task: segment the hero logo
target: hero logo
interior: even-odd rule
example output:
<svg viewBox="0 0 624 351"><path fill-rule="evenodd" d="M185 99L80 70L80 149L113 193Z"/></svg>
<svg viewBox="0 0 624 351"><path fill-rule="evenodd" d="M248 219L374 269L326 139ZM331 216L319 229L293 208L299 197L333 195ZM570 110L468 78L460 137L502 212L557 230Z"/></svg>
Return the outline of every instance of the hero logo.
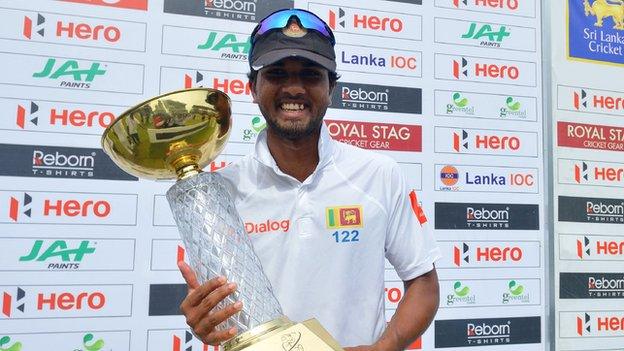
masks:
<svg viewBox="0 0 624 351"><path fill-rule="evenodd" d="M594 255L611 256L620 256L624 255L624 241L618 241L596 240L595 242ZM577 247L577 255L580 259L589 258L592 254L592 247L590 239L585 236L583 238L576 241Z"/></svg>
<svg viewBox="0 0 624 351"><path fill-rule="evenodd" d="M62 108L64 109L51 108L49 111L49 125L53 126L90 127L97 127L106 128L112 124L115 119L115 114L108 111L85 111L78 109L72 109ZM26 129L26 123L27 119L33 125L38 126L40 121L37 113L41 107L36 102L30 101L30 106L18 105L16 115L16 125L21 129Z"/></svg>
<svg viewBox="0 0 624 351"><path fill-rule="evenodd" d="M389 96L389 88L382 91L368 91L361 88L354 89L348 86L343 86L341 90L341 102L344 107L359 108L364 108L374 110L388 110Z"/></svg>
<svg viewBox="0 0 624 351"><path fill-rule="evenodd" d="M584 110L588 109L588 107L592 107L593 109L611 111L616 110L624 110L624 98L617 96L613 96L593 94L591 98L591 105L589 106L588 105L590 101L589 95L585 89L580 89L580 91L573 91L573 105L576 110Z"/></svg>
<svg viewBox="0 0 624 351"><path fill-rule="evenodd" d="M13 295L7 292L3 292L2 299L2 314L8 318L12 317L13 307ZM25 291L19 287L17 287L15 299L15 308L19 311L23 313L25 310L25 304L24 300L26 295Z"/></svg>
<svg viewBox="0 0 624 351"><path fill-rule="evenodd" d="M56 80L61 77L67 76L71 76L74 82L68 81L61 81L59 85L60 87L81 88L89 89L91 86L90 82L93 82L96 77L97 76L106 74L106 70L100 68L100 63L92 62L90 68L86 69L81 69L77 60L67 60L63 63L57 66L55 58L49 58L41 72L33 73L32 77L37 78L47 78Z"/></svg>
<svg viewBox="0 0 624 351"><path fill-rule="evenodd" d="M68 292L61 293L57 295L57 293L50 293L47 295L43 293L39 293L37 296L37 310L42 311L47 310L52 311L58 309L63 311L76 310L98 310L103 308L106 303L106 296L101 292L95 291L97 292L82 292L75 294Z"/></svg>
<svg viewBox="0 0 624 351"><path fill-rule="evenodd" d="M172 337L172 346L171 351L194 351L193 344L200 344L200 342L196 340L191 332L185 330L184 336L182 337L174 334ZM204 344L197 350L204 351L218 351L220 346L212 346Z"/></svg>
<svg viewBox="0 0 624 351"><path fill-rule="evenodd" d="M610 182L618 183L623 181L624 177L624 168L604 167L594 166L591 173L592 177L591 180L595 181ZM588 164L585 162L581 162L581 164L574 164L574 178L576 182L580 184L589 181L590 174Z"/></svg>
<svg viewBox="0 0 624 351"><path fill-rule="evenodd" d="M581 315L576 317L576 332L578 336L592 335L593 333L606 332L604 333L613 332L620 332L624 331L624 317L618 316L604 316L593 318L589 313L584 313ZM591 322L595 319L595 323Z"/></svg>
<svg viewBox="0 0 624 351"><path fill-rule="evenodd" d="M93 177L93 173L95 164L95 157L97 153L93 152L89 155L68 155L62 154L57 151L53 154L34 149L33 154L33 174L43 174L52 173L57 174L61 173L70 176L82 176Z"/></svg>
<svg viewBox="0 0 624 351"><path fill-rule="evenodd" d="M481 247L482 246L476 248L476 254L473 262L519 262L523 256L523 250L519 247L509 247L487 246ZM470 264L471 260L471 247L465 243L460 246L454 246L453 262L457 267L461 267L463 265Z"/></svg>
<svg viewBox="0 0 624 351"><path fill-rule="evenodd" d="M519 5L519 0L452 0L453 4L456 8L460 8L465 6L469 6L469 2L476 6L513 10L517 10Z"/></svg>
<svg viewBox="0 0 624 351"><path fill-rule="evenodd" d="M467 333L466 331L468 345L478 345L501 344L510 342L511 330L511 321L509 321L505 324L497 324L491 325L484 322L480 324L467 323Z"/></svg>
<svg viewBox="0 0 624 351"><path fill-rule="evenodd" d="M109 202L105 200L87 200L83 201L73 200L60 200L44 199L43 203L42 216L46 217L50 216L63 217L89 217L94 216L98 218L105 218L109 216L112 210ZM24 200L22 205L15 196L10 198L9 213L9 217L15 222L19 222L19 212L26 208L22 213L28 217L32 216L32 210L29 208L32 201L32 197L28 193L24 193Z"/></svg>
<svg viewBox="0 0 624 351"><path fill-rule="evenodd" d="M9 212L9 217L15 222L17 222L19 218L20 212L26 216L30 218L32 214L31 204L32 202L32 197L28 193L24 193L22 204L20 206L20 201L14 197L10 197Z"/></svg>
<svg viewBox="0 0 624 351"><path fill-rule="evenodd" d="M591 333L591 317L589 314L585 313L581 316L577 316L576 321L577 326L576 324L577 333L579 336L583 336Z"/></svg>
<svg viewBox="0 0 624 351"><path fill-rule="evenodd" d="M509 206L504 209L492 209L490 210L483 207L479 208L468 206L466 209L466 220L468 228L488 228L492 229L503 228L509 228L510 212Z"/></svg>
<svg viewBox="0 0 624 351"><path fill-rule="evenodd" d="M519 138L514 136L481 135L477 134L474 137L474 143L473 147L476 149L503 150L509 150L516 151L520 149L521 143ZM461 133L453 132L453 150L456 152L461 152L466 150L470 150L472 144L469 139L469 135L467 131L461 129Z"/></svg>
<svg viewBox="0 0 624 351"><path fill-rule="evenodd" d="M212 81L212 88L220 90L226 94L237 95L251 95L251 86L249 82L238 79L232 79L228 78L222 79L218 77L214 77ZM194 75L184 74L184 87L187 89L194 87L204 87L204 75L197 70Z"/></svg>
<svg viewBox="0 0 624 351"><path fill-rule="evenodd" d="M599 222L624 222L624 201L619 204L606 204L601 201L597 203L590 201L586 201L586 213L588 220Z"/></svg>
<svg viewBox="0 0 624 351"><path fill-rule="evenodd" d="M290 225L290 220L270 220L270 219L263 222L258 223L248 222L245 223L245 229L248 234L259 234L271 232L276 232L280 231L286 233L289 231Z"/></svg>
<svg viewBox="0 0 624 351"><path fill-rule="evenodd" d="M506 79L517 80L520 76L520 71L518 67L514 66L491 64L493 63L477 63L473 65L474 69L471 74L471 70L472 64L465 58L463 57L459 60L452 60L452 74L455 79L462 79L462 77L468 78L472 75L483 78Z"/></svg>
<svg viewBox="0 0 624 351"><path fill-rule="evenodd" d="M338 25L343 28L364 29L386 32L401 33L404 29L404 23L400 18L384 17L380 17L372 15L366 15L354 13L350 19L346 14L346 13L342 8L338 8L339 11L329 10L328 24L334 30L336 30Z"/></svg>
<svg viewBox="0 0 624 351"><path fill-rule="evenodd" d="M114 43L119 41L121 37L121 32L119 28L114 26L105 26L100 24L93 26L86 23L64 22L59 19L56 23L56 29L55 34L57 38L67 38L72 39L100 41L102 40L110 43ZM45 18L42 14L37 14L36 24L33 24L33 19L27 16L24 17L23 34L27 39L32 39L33 30L41 37L45 37L45 30L44 26L45 22Z"/></svg>

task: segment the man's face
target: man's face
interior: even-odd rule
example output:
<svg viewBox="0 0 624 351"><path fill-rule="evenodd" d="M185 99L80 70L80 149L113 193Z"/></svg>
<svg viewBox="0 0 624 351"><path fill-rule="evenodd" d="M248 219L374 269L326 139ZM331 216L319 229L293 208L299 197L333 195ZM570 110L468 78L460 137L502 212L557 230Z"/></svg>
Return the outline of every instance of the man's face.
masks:
<svg viewBox="0 0 624 351"><path fill-rule="evenodd" d="M307 60L296 58L286 58L272 65L262 68L258 73L252 92L254 100L258 105L270 128L280 136L292 140L310 135L317 131L321 124L327 108L331 102L331 88L329 84L328 70Z"/></svg>

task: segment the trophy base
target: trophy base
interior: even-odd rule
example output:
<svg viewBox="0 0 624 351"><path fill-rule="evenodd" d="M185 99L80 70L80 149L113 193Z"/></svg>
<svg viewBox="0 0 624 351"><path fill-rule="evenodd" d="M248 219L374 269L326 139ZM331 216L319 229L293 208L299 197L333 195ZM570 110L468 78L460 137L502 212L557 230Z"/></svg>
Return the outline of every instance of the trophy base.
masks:
<svg viewBox="0 0 624 351"><path fill-rule="evenodd" d="M223 345L225 351L268 351L281 350L304 351L341 351L343 350L338 343L320 324L316 319L310 319L303 322L295 324L286 317L281 317L258 326L230 340Z"/></svg>

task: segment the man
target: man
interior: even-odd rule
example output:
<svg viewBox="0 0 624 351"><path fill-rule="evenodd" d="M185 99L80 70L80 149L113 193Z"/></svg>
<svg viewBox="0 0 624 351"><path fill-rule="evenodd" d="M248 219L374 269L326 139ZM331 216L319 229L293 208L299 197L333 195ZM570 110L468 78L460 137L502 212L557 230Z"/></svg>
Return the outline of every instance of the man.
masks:
<svg viewBox="0 0 624 351"><path fill-rule="evenodd" d="M418 206L414 198L410 204L409 192L397 163L387 157L333 141L322 121L331 100L331 94L337 80L333 33L322 20L309 12L295 9L278 11L261 21L252 34L252 47L249 57L251 70L250 77L253 98L266 120L267 128L258 137L254 153L227 167L220 173L232 184L232 193L264 269L287 316L296 322L316 317L346 350L402 350L427 329L437 311L439 290L434 262L440 255L431 234L423 231L415 213ZM214 327L243 308L240 302L220 310L214 308L222 299L236 290L235 282L227 283L224 277L214 278L200 287L190 267L181 261L180 268L190 290L180 307L194 331L205 343L218 344L236 335L236 329L216 331ZM392 320L386 326L384 303L384 257L391 262L405 285L405 293Z"/></svg>

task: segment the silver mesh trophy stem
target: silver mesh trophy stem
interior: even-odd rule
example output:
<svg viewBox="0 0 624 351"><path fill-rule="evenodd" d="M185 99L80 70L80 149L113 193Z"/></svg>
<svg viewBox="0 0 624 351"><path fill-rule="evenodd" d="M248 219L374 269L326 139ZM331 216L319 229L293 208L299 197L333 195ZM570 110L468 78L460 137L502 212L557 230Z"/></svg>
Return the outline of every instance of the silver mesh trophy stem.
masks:
<svg viewBox="0 0 624 351"><path fill-rule="evenodd" d="M228 281L237 283L238 287L236 292L228 297L217 306L219 309L240 300L243 304L243 310L217 326L218 331L237 326L239 335L257 326L283 316L281 306L273 294L270 283L262 269L261 263L255 252L223 179L219 174L206 172L179 181L168 190L167 198L187 252L191 266L195 271L200 284L219 275L226 277Z"/></svg>

